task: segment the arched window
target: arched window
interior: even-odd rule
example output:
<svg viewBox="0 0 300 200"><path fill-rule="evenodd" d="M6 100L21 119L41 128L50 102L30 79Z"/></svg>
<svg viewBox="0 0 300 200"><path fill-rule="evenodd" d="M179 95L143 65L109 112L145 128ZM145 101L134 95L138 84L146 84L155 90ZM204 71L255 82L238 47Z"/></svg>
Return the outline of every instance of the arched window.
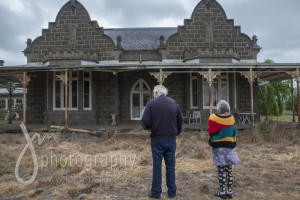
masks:
<svg viewBox="0 0 300 200"><path fill-rule="evenodd" d="M150 101L151 93L150 87L148 85L144 80L140 79L133 85L133 87L131 91L131 119L134 120L140 120L144 111L146 104Z"/></svg>

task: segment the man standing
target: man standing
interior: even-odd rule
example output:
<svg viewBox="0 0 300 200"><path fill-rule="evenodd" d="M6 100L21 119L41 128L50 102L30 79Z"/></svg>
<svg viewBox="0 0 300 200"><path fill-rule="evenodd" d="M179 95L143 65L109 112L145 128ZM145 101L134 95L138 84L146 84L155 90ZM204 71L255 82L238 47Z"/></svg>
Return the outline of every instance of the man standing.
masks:
<svg viewBox="0 0 300 200"><path fill-rule="evenodd" d="M180 134L182 129L183 119L181 111L179 107L174 100L166 96L168 91L163 85L158 85L154 87L153 93L154 99L148 102L141 120L141 124L144 130L151 130L150 138L151 136L151 145L153 165L153 169L152 184L151 193L149 193L149 197L159 199L162 191L162 159L163 157L165 162L166 168L166 182L168 190L168 195L171 199L176 196L175 169L176 136Z"/></svg>

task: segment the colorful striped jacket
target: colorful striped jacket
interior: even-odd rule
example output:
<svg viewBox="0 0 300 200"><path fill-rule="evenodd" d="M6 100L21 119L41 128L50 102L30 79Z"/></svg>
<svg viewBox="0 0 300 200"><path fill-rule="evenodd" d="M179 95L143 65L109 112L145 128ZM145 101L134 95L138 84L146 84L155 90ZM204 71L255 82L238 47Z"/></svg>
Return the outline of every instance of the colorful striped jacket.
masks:
<svg viewBox="0 0 300 200"><path fill-rule="evenodd" d="M235 125L235 120L233 116L231 114L227 116L221 116L216 114L212 114L209 118L208 123L208 132L210 136L209 142L210 146L218 148L219 147L235 148L236 144L236 135L237 131Z"/></svg>

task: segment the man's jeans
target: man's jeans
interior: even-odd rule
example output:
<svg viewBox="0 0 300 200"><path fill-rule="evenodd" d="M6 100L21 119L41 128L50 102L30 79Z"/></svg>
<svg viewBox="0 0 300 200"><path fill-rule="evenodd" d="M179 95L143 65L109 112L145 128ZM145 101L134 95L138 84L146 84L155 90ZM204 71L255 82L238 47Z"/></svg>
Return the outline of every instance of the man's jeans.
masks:
<svg viewBox="0 0 300 200"><path fill-rule="evenodd" d="M165 162L166 168L166 182L168 190L168 195L171 197L176 196L175 170L175 163L176 141L176 137L167 138L163 138L155 137L151 139L151 147L152 151L153 167L152 188L151 191L152 195L156 196L160 196L162 192L162 159L163 157Z"/></svg>

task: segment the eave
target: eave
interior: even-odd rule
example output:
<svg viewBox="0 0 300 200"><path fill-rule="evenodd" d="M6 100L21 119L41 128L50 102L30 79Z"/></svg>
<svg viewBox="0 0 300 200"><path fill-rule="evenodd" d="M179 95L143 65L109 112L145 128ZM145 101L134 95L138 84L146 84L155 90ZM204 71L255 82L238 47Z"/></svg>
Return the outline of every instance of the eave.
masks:
<svg viewBox="0 0 300 200"><path fill-rule="evenodd" d="M0 67L0 75L5 76L9 74L18 74L24 72L58 71L73 70L84 70L99 71L115 73L119 73L129 71L136 71L140 70L157 71L161 69L166 72L181 73L187 73L201 71L205 71L209 69L209 68L214 71L235 73L248 71L250 68L254 71L258 72L258 78L269 81L284 80L292 78L288 72L294 72L300 68L300 63L233 63L193 63L171 62L149 62L145 63L141 63L101 63L97 64L75 65L56 65L34 64L21 65Z"/></svg>

